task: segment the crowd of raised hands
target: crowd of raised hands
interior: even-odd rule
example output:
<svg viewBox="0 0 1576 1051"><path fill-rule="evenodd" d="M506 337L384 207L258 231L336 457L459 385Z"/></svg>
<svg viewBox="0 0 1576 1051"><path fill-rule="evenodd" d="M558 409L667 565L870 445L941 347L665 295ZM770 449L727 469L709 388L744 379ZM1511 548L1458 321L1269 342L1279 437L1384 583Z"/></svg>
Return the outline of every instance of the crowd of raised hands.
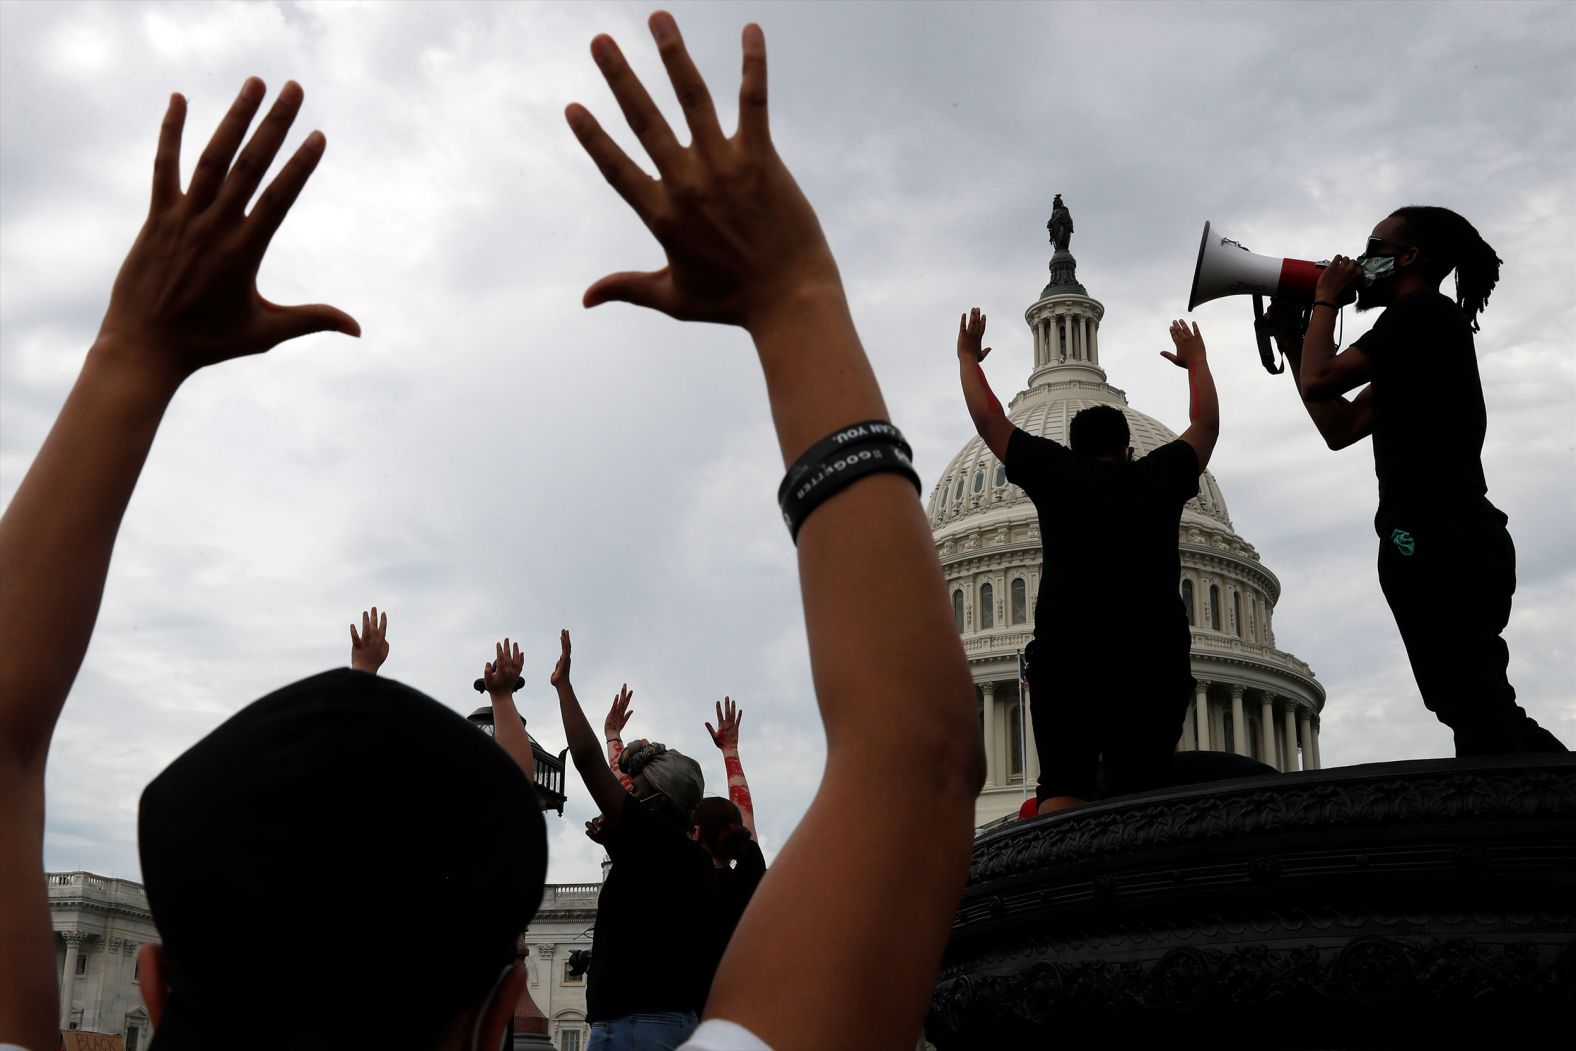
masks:
<svg viewBox="0 0 1576 1051"><path fill-rule="evenodd" d="M494 644L494 659L485 662L477 684L487 695L494 712L494 738L528 778L534 778L534 762L529 735L515 705L514 695L524 687L524 660L518 643L506 638ZM715 703L716 726L709 721L703 725L723 757L729 801L738 809L740 825L752 839L757 837L752 797L739 754L739 729L743 712L729 696ZM374 606L361 614L361 628L351 623L350 669L376 676L389 656L388 614ZM625 793L634 790L633 780L619 764L625 747L621 734L635 713L631 707L634 695L626 682L614 697L603 726L607 766ZM567 629L561 637L561 652L551 681L555 687L568 681L569 638ZM586 822L586 835L598 844L605 840L606 816L600 813ZM699 838L699 827L692 823L692 838Z"/></svg>
<svg viewBox="0 0 1576 1051"><path fill-rule="evenodd" d="M795 536L811 669L827 743L827 762L812 802L757 891L716 971L695 1047L850 1048L913 1048L920 1030L970 856L973 804L984 775L975 696L921 506L908 479L891 472L868 474L818 505ZM325 136L312 131L266 187L261 183L302 105L302 88L288 81L248 141L266 89L249 78L200 155L184 190L178 176L186 100L172 95L157 142L148 216L112 288L102 327L50 432L0 522L0 1043L41 1051L57 1045L60 1001L43 865L45 763L56 724L91 637L118 528L166 408L192 373L314 332L361 333L355 319L330 305L280 306L262 297L255 281L269 243L325 152ZM681 319L737 325L752 337L785 465L850 423L890 418L855 329L838 270L815 213L774 147L768 118L766 44L757 25L743 29L738 130L727 135L672 17L659 11L648 23L690 133L683 145L609 36L596 37L590 51L657 174L647 175L579 104L566 107L567 124L598 169L659 242L667 264L653 273L610 273L586 289L585 307L621 300ZM498 1048L524 977L504 947L500 973L429 1009L444 1012L428 1047ZM598 810L608 813L628 795L573 695L567 631L552 678L574 761ZM157 1030L166 1005L194 1005L189 989L229 955L170 942L157 969L143 967L143 991ZM234 996L265 996L276 1046L309 1046L293 1026L329 1024L330 1015L291 1013L310 979L279 972L237 983ZM510 695L522 661L517 646L505 639L483 673L501 727L520 725ZM908 766L925 773L905 784L905 805L868 822L869 807L887 796L891 727L902 726ZM742 816L750 811L736 752L738 711L727 701L712 729ZM370 611L352 637L354 667L373 673L387 655L386 615ZM372 1018L416 1013L407 1002L345 1004L342 1022L367 1039ZM354 966L410 973L409 953L364 958ZM276 920L258 898L247 928L266 940ZM519 894L527 917L540 896L540 867L535 888L496 887L490 894ZM522 726L518 741L497 740L528 771L531 751ZM267 859L277 873L318 862L284 855ZM358 949L373 942L338 930L336 937ZM337 845L355 842L356 827L336 829ZM617 731L628 717L628 695L619 695Z"/></svg>

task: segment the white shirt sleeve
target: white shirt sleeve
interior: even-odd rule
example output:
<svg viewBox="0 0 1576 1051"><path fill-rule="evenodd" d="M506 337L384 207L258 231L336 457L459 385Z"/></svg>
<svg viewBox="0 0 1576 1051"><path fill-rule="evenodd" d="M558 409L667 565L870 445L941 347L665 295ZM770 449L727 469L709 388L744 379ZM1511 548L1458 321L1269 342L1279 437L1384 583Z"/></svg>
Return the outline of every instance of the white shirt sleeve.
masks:
<svg viewBox="0 0 1576 1051"><path fill-rule="evenodd" d="M687 1042L680 1046L679 1051L773 1051L770 1047L743 1027L728 1021L713 1019L705 1022L695 1031Z"/></svg>

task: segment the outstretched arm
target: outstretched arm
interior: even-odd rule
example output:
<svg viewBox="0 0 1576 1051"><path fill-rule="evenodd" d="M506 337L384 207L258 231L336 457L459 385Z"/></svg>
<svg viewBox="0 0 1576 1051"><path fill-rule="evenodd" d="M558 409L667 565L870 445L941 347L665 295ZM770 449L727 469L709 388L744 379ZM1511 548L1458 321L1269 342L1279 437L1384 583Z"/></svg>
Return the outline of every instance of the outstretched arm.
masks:
<svg viewBox="0 0 1576 1051"><path fill-rule="evenodd" d="M382 615L374 605L369 612L363 611L362 629L359 635L354 624L350 626L352 645L350 664L352 669L375 675L387 658L389 650L386 633L387 625L386 611Z"/></svg>
<svg viewBox="0 0 1576 1051"><path fill-rule="evenodd" d="M706 727L714 743L722 752L726 769L729 799L738 807L743 823L752 837L758 840L754 818L753 803L738 752L739 727L742 721L742 709L738 709L729 697L716 705L717 725L715 729L709 721Z"/></svg>
<svg viewBox="0 0 1576 1051"><path fill-rule="evenodd" d="M623 748L621 733L633 713L628 706L633 697L625 683L619 694L615 696L612 706L604 722L604 738L607 750L607 760L609 768L626 792L633 790L633 782L622 770L618 764Z"/></svg>
<svg viewBox="0 0 1576 1051"><path fill-rule="evenodd" d="M34 1048L54 1047L59 1038L53 943L42 864L45 761L55 726L91 636L118 528L162 417L180 384L199 368L238 356L260 353L291 338L323 330L360 334L353 318L328 306L280 307L258 295L255 278L270 239L323 154L324 138L313 131L260 196L249 216L245 211L301 106L302 89L289 82L243 150L242 142L266 90L254 77L244 87L202 154L184 194L179 183L179 153L187 103L172 95L158 141L149 214L114 283L102 326L57 420L0 522L0 789L0 990L0 1040Z"/></svg>
<svg viewBox="0 0 1576 1051"><path fill-rule="evenodd" d="M571 655L571 640L568 630L561 630L561 653L550 680L558 695L562 720L571 758L582 778L593 801L604 815L616 818L627 794L602 757L602 750L574 692L570 679Z"/></svg>
<svg viewBox="0 0 1576 1051"><path fill-rule="evenodd" d="M534 759L529 737L513 700L514 689L523 667L523 661L518 644L512 644L508 638L495 645L495 660L484 665L483 680L493 711L495 740L522 770L528 781L534 781Z"/></svg>
<svg viewBox="0 0 1576 1051"><path fill-rule="evenodd" d="M1371 388L1365 388L1349 401L1344 395L1321 400L1311 400L1303 394L1304 346L1314 334L1311 325L1306 337L1302 327L1300 310L1294 305L1273 301L1262 322L1269 328L1282 354L1290 365L1289 371L1298 390L1300 399L1318 431L1332 450L1344 449L1372 433L1373 419ZM1329 325L1324 325L1318 337L1330 341ZM1316 320L1319 314L1333 315L1333 310L1320 308L1313 312ZM1342 354L1363 354L1354 348Z"/></svg>
<svg viewBox="0 0 1576 1051"><path fill-rule="evenodd" d="M779 1051L832 1047L911 1049L918 1036L965 877L971 848L974 801L983 780L983 756L971 678L952 622L940 568L919 501L908 479L879 472L838 491L803 522L797 550L813 677L827 739L827 765L816 796L741 920L714 982L706 1015L737 1021ZM613 187L643 220L666 252L667 266L653 273L609 275L586 291L587 306L621 299L680 318L740 325L754 338L785 465L824 437L854 422L888 417L880 389L855 331L837 269L817 218L772 145L768 123L765 40L758 26L745 27L739 131L725 137L707 91L669 14L657 12L649 24L689 126L691 145L682 147L610 37L594 39L591 52L660 177L648 178L578 104L567 110L570 126ZM892 725L903 725L911 761L928 772L902 806L873 824L859 817L888 785L883 753ZM821 949L832 942L846 949L829 957Z"/></svg>
<svg viewBox="0 0 1576 1051"><path fill-rule="evenodd" d="M1014 427L990 387L981 364L992 348L981 346L987 319L976 306L967 315L960 316L957 350L962 386L967 407L976 430L999 461L1005 463L1007 448Z"/></svg>
<svg viewBox="0 0 1576 1051"><path fill-rule="evenodd" d="M1188 371L1190 391L1190 425L1181 436L1181 440L1192 446L1198 459L1200 472L1207 467L1219 435L1220 421L1218 397L1207 359L1205 345L1197 325L1176 319L1169 328L1175 348L1174 352L1161 351L1163 357Z"/></svg>

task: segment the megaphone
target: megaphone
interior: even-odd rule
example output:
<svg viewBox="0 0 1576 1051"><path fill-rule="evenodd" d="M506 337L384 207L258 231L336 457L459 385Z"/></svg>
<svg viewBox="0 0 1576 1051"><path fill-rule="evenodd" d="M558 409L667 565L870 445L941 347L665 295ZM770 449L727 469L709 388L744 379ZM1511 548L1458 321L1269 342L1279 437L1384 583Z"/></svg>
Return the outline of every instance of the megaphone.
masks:
<svg viewBox="0 0 1576 1051"><path fill-rule="evenodd" d="M1269 296L1307 302L1313 301L1318 278L1328 263L1260 255L1250 251L1234 239L1212 234L1210 222L1206 220L1191 286L1188 308L1190 312L1202 303L1234 295L1253 295L1255 320L1263 318L1263 296ZM1283 372L1284 364L1277 366L1268 336L1259 325L1256 332L1261 361L1271 374Z"/></svg>

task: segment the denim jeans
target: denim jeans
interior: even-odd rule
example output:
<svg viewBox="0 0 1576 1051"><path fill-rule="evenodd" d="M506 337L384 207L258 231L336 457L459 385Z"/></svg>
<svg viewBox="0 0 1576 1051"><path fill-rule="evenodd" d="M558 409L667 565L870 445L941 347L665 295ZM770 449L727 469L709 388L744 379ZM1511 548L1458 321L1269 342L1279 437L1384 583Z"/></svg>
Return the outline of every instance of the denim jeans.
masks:
<svg viewBox="0 0 1576 1051"><path fill-rule="evenodd" d="M698 1016L692 1012L661 1012L635 1014L593 1024L586 1051L673 1051L688 1039L698 1025Z"/></svg>

